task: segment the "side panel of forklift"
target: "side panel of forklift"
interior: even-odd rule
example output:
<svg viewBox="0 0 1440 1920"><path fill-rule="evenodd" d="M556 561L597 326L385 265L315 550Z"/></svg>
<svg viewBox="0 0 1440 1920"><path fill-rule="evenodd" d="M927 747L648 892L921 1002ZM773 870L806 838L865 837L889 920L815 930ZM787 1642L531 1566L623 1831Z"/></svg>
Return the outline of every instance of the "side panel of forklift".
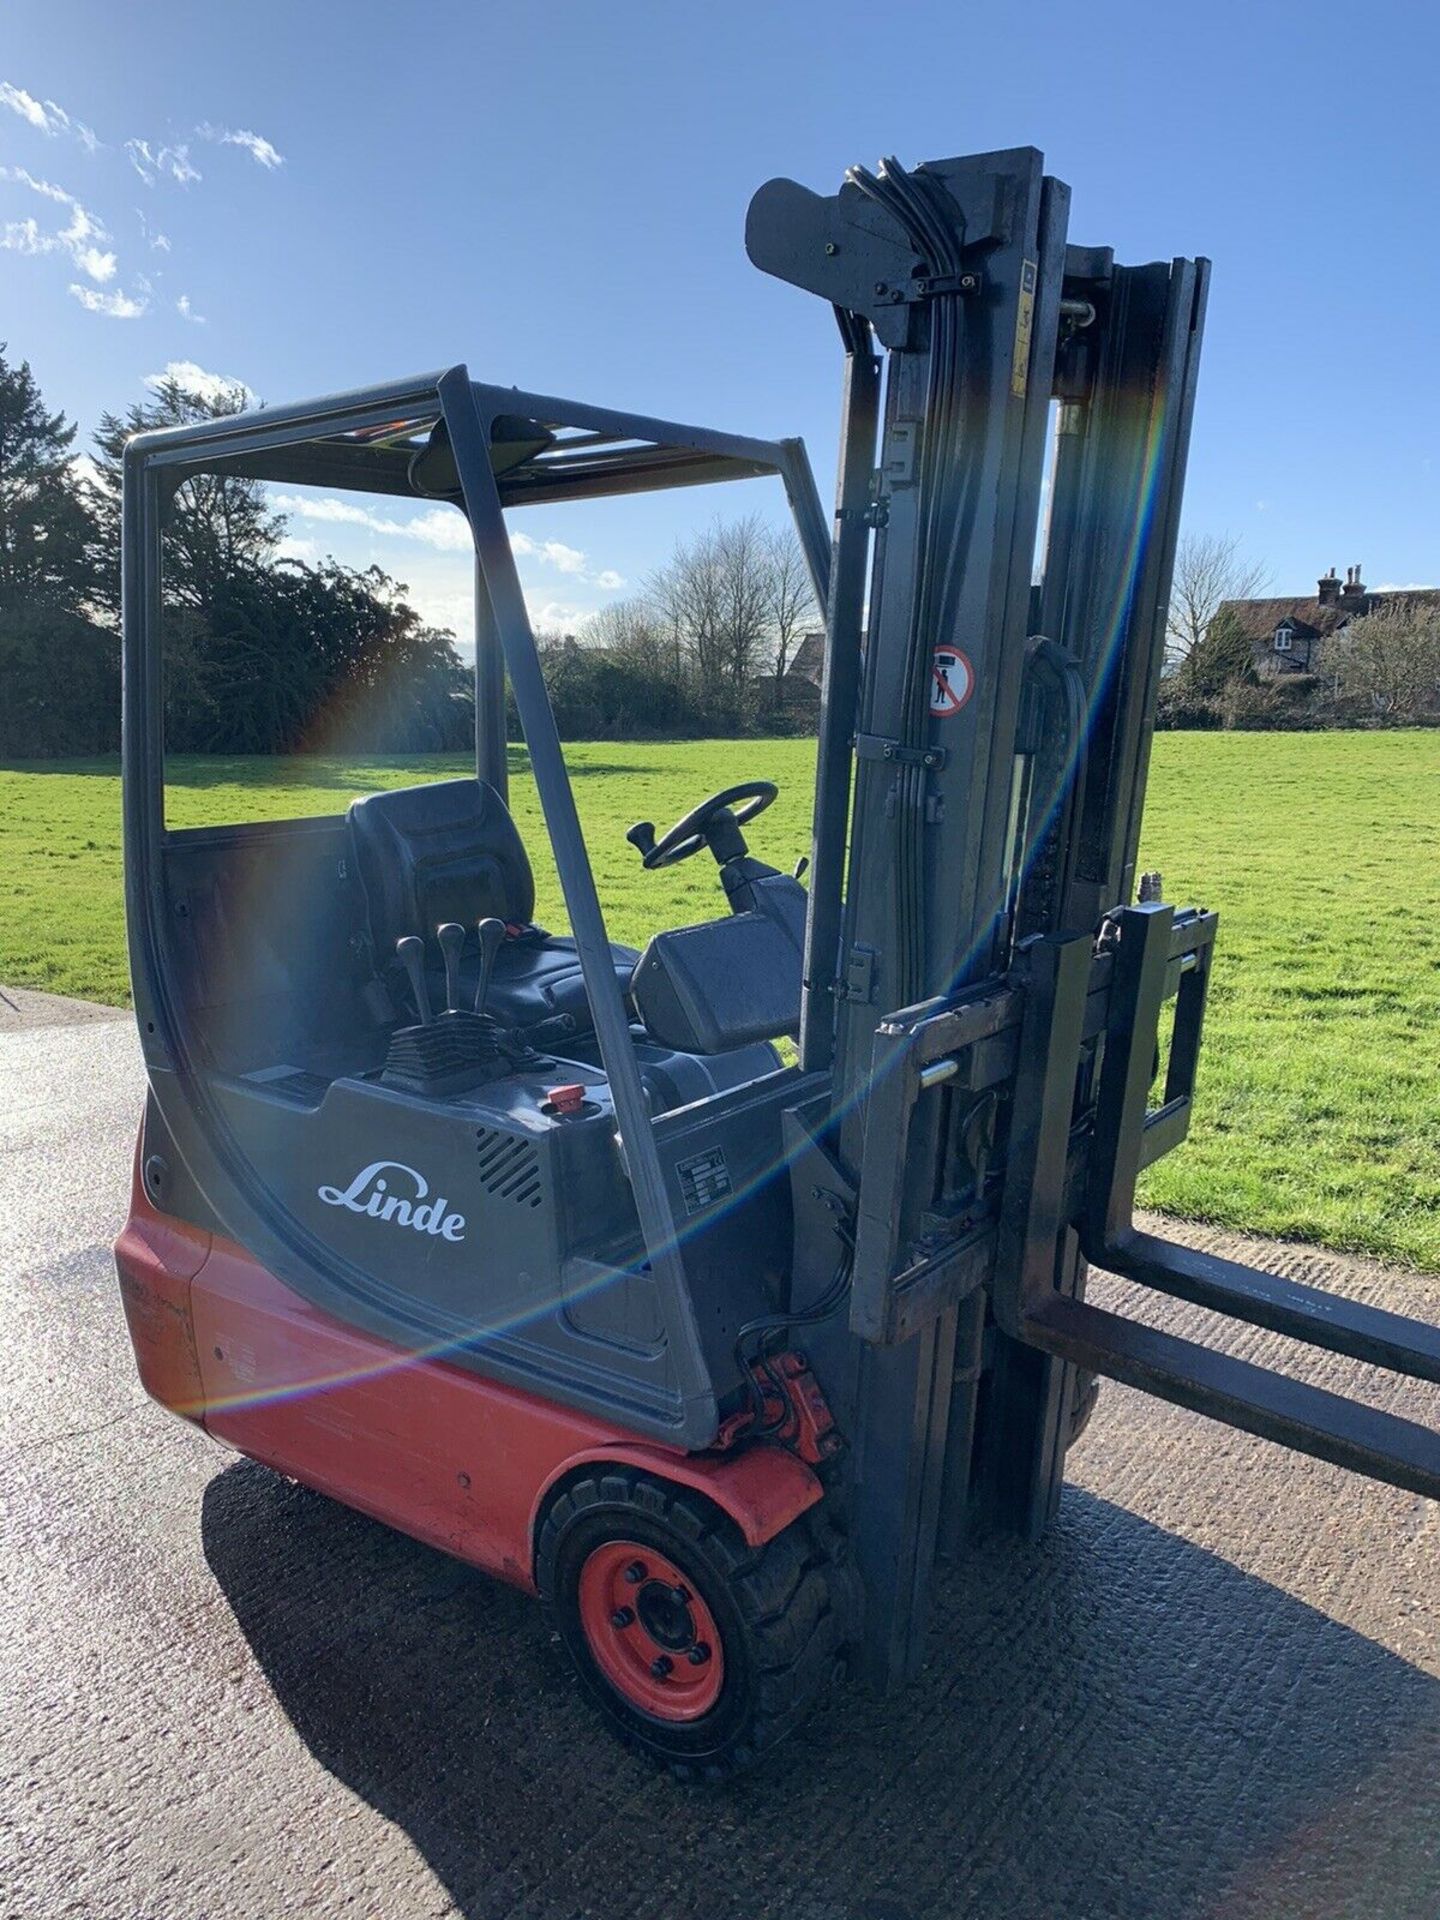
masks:
<svg viewBox="0 0 1440 1920"><path fill-rule="evenodd" d="M605 1422L366 1334L302 1299L233 1243L179 1223L151 1204L138 1157L129 1220L115 1250L122 1294L143 1384L155 1399L232 1447L514 1584L533 1588L539 1531L559 1490L586 1470L628 1467L689 1489L730 1520L747 1549L762 1549L822 1498L822 1483L805 1463L778 1443L689 1455L632 1440Z"/></svg>
<svg viewBox="0 0 1440 1920"><path fill-rule="evenodd" d="M1131 1217L1137 1175L1189 1130L1217 923L1213 911L1164 907L1155 875L1130 905L1209 270L1203 261L1129 267L1068 241L1069 192L1025 149L850 175L834 197L774 181L753 199L745 239L755 264L831 304L848 360L839 494L830 548L803 450L472 382L465 369L139 439L127 450L125 512L125 793L127 901L136 1007L151 1083L131 1219L117 1249L126 1313L148 1390L236 1447L540 1593L588 1691L615 1732L688 1778L747 1766L787 1734L849 1656L873 1685L903 1681L922 1660L933 1563L989 1528L1032 1535L1047 1523L1101 1373L1417 1492L1440 1493L1440 1436L1097 1309L1084 1300L1087 1261L1235 1317L1426 1379L1440 1378L1440 1334L1138 1233ZM827 621L809 890L750 855L741 828L775 796L764 780L712 794L665 832L639 821L627 837L651 872L698 855L719 869L716 917L656 934L643 955L610 943L505 525L510 508L770 474L780 477ZM476 777L365 798L344 818L173 832L163 822L164 523L177 485L197 471L446 502L466 517L476 549ZM529 857L507 810L503 711L507 681L520 714L572 934L536 927ZM1037 541L1048 425L1054 422L1049 517Z"/></svg>

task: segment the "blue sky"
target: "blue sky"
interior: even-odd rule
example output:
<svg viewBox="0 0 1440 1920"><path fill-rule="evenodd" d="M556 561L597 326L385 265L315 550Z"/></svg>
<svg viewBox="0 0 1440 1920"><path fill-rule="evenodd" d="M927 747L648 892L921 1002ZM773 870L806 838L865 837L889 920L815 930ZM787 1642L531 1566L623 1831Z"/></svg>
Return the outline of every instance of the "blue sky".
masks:
<svg viewBox="0 0 1440 1920"><path fill-rule="evenodd" d="M1237 534L1280 591L1304 591L1325 566L1362 562L1371 585L1440 578L1440 387L1433 360L1439 324L1440 24L1429 6L1265 3L935 4L580 3L382 5L360 0L230 5L9 0L0 45L0 335L86 432L172 361L239 378L267 400L287 400L465 359L480 377L765 435L804 434L826 499L832 490L840 365L834 326L821 304L755 272L742 252L748 195L776 172L832 192L848 164L1035 143L1073 190L1071 237L1136 260L1206 252L1216 265L1186 508L1189 528ZM537 616L568 620L627 590L696 519L753 503L742 490L523 517L522 575ZM464 625L465 561L431 524L382 506L378 526L296 517L295 539L397 572L429 611Z"/></svg>

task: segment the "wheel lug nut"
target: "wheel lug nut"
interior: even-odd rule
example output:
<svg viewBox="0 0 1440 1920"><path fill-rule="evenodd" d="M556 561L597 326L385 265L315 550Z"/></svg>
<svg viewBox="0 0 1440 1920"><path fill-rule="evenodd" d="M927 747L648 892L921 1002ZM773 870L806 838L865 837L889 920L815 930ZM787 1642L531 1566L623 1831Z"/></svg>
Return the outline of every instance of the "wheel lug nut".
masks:
<svg viewBox="0 0 1440 1920"><path fill-rule="evenodd" d="M661 1654L651 1663L650 1674L659 1681L669 1676L674 1664L668 1655Z"/></svg>
<svg viewBox="0 0 1440 1920"><path fill-rule="evenodd" d="M647 1576L647 1569L644 1563L637 1560L629 1564L624 1571L624 1578L627 1583L635 1585L644 1581Z"/></svg>
<svg viewBox="0 0 1440 1920"><path fill-rule="evenodd" d="M684 1605L688 1604L692 1597L689 1589L681 1583L672 1589L673 1596L677 1603Z"/></svg>
<svg viewBox="0 0 1440 1920"><path fill-rule="evenodd" d="M632 1609L622 1606L613 1612L611 1616L611 1626L617 1629L625 1629L634 1623L635 1615Z"/></svg>
<svg viewBox="0 0 1440 1920"><path fill-rule="evenodd" d="M708 1644L703 1642L698 1642L688 1649L686 1657L690 1664L697 1666L707 1663L711 1657L711 1650Z"/></svg>

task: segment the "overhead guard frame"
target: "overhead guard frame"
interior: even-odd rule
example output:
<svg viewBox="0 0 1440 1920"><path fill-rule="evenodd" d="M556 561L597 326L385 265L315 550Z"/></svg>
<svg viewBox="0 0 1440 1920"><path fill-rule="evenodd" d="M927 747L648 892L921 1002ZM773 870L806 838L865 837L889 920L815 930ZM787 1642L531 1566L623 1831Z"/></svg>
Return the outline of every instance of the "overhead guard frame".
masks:
<svg viewBox="0 0 1440 1920"><path fill-rule="evenodd" d="M338 1286L364 1295L366 1278L263 1192L206 1085L190 1024L164 968L163 694L158 638L148 611L159 604L163 503L189 471L227 471L284 485L319 484L369 492L396 491L397 459L382 430L432 418L445 424L458 474L452 502L470 522L476 557L477 774L505 791L503 728L488 711L509 678L522 725L611 1092L645 1250L670 1338L677 1382L673 1401L635 1409L636 1425L687 1449L711 1444L720 1419L684 1275L684 1233L670 1202L592 870L504 518L507 506L773 475L782 481L818 603L826 605L831 554L828 527L802 440L766 441L472 381L463 363L446 371L321 399L136 435L125 445L124 484L131 502L123 561L124 732L127 910L155 989L141 1015L148 1067L187 1078L215 1172L235 1198L231 1229L263 1257L320 1268ZM495 424L519 419L578 431L582 438L522 487L519 466L498 475L490 453ZM383 437L366 444L337 438L367 432ZM407 496L432 499L406 480Z"/></svg>

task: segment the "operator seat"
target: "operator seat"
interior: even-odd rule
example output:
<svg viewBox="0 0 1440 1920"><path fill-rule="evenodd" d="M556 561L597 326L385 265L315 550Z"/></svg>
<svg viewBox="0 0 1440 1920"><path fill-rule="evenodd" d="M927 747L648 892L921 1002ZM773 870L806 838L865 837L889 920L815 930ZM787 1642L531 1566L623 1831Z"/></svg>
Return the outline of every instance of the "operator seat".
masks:
<svg viewBox="0 0 1440 1920"><path fill-rule="evenodd" d="M478 964L477 922L488 917L500 918L512 931L496 957L485 1009L503 1026L526 1032L548 1022L558 1022L554 1037L592 1032L593 1024L575 943L533 927L534 887L531 868L515 824L499 794L476 779L462 778L381 792L352 802L347 822L358 874L366 900L377 968L407 1010L411 995L394 957L397 940L415 934L425 941L431 1002L436 1009L444 1005L444 966L435 936L438 925L451 920L465 928L466 944L462 956L462 1005L470 1005ZM622 993L627 995L638 952L616 944L611 950Z"/></svg>

